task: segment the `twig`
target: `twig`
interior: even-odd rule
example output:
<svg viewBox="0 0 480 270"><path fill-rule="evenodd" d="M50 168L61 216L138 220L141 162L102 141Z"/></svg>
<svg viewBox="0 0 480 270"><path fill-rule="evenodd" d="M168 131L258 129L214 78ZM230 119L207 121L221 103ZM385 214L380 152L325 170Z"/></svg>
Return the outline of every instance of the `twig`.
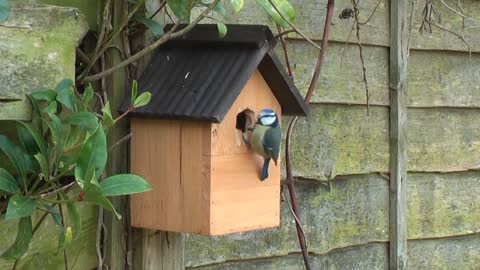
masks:
<svg viewBox="0 0 480 270"><path fill-rule="evenodd" d="M294 79L292 68L290 63L287 50L286 43L284 36L280 34L282 31L281 26L278 24L276 24L277 30L278 31L279 35L278 35L281 42L282 47L284 54L285 61L287 68L288 73L290 77L290 78Z"/></svg>
<svg viewBox="0 0 480 270"><path fill-rule="evenodd" d="M108 149L108 152L112 151L114 148L123 143L127 141L132 137L132 133L131 133L127 134L127 135L123 137L114 144Z"/></svg>
<svg viewBox="0 0 480 270"><path fill-rule="evenodd" d="M444 27L431 22L429 24L433 26L438 28L439 29L454 35L457 37L466 45L469 52L470 58L471 60L472 51L470 45L465 39L465 38L460 35L457 33L451 30Z"/></svg>
<svg viewBox="0 0 480 270"><path fill-rule="evenodd" d="M374 9L367 20L364 22L359 22L360 25L364 25L368 23L374 15L379 5L382 1L383 0L379 0L376 5Z"/></svg>
<svg viewBox="0 0 480 270"><path fill-rule="evenodd" d="M111 74L117 70L126 66L138 60L155 49L169 40L180 36L188 32L205 17L207 16L209 12L213 10L220 0L216 0L205 10L191 23L184 28L178 31L174 32L179 25L178 21L172 28L172 29L159 39L147 47L143 49L131 57L112 67L100 73L91 76L85 77L84 81L94 81Z"/></svg>
<svg viewBox="0 0 480 270"><path fill-rule="evenodd" d="M480 23L480 20L475 19L471 17L467 16L462 12L460 12L456 10L450 6L446 3L445 4L444 0L440 0L441 3L446 7L458 15L465 19L467 19L475 22Z"/></svg>
<svg viewBox="0 0 480 270"><path fill-rule="evenodd" d="M298 34L312 45L318 49L320 49L320 45L319 47L314 41L309 38L298 28L289 21L276 6L272 1L273 0L268 0L269 2L275 10L280 16L291 28L295 30L296 34L297 32Z"/></svg>
<svg viewBox="0 0 480 270"><path fill-rule="evenodd" d="M290 149L292 132L299 117L293 117L290 122L287 130L285 150L286 148L286 172L287 176L286 183L289 190L290 199L293 211L297 217L296 222L297 235L298 237L306 269L311 270L310 260L307 249L304 236L302 236L302 228L298 219L299 215L298 203L297 202L295 190L295 180L293 176L292 170L291 153ZM332 20L334 7L334 0L328 0L326 9L327 9L326 17L322 39L320 52L317 61L316 67L305 98L305 102L309 104L314 91L317 85L322 66L323 64L328 46L328 42Z"/></svg>
<svg viewBox="0 0 480 270"><path fill-rule="evenodd" d="M98 207L98 217L97 221L96 238L96 245L97 265L97 270L102 270L103 268L104 260L103 262L102 247L102 228L103 222L103 209L102 207Z"/></svg>
<svg viewBox="0 0 480 270"><path fill-rule="evenodd" d="M59 211L61 219L61 223L63 227L64 229L65 227L65 221L63 211L62 204L58 204ZM68 259L66 250L65 249L63 250L64 262L65 270L68 270ZM57 198L58 200L60 196L57 193Z"/></svg>
<svg viewBox="0 0 480 270"><path fill-rule="evenodd" d="M158 9L149 17L149 19L153 19L166 5L167 2L165 1L163 1L160 5Z"/></svg>
<svg viewBox="0 0 480 270"><path fill-rule="evenodd" d="M369 91L368 82L366 76L366 69L364 60L363 55L363 46L361 42L360 35L360 29L359 25L360 25L358 17L359 12L358 7L358 1L360 0L352 0L352 3L354 11L354 19L356 34L358 47L359 49L359 57L361 61L362 69L363 80L365 87L366 100L367 110L367 115L369 115Z"/></svg>
<svg viewBox="0 0 480 270"><path fill-rule="evenodd" d="M295 32L295 30L291 29L287 30L286 30L276 35L274 38L277 39L281 37Z"/></svg>
<svg viewBox="0 0 480 270"><path fill-rule="evenodd" d="M346 40L344 48L342 52L341 58L340 67L343 67L343 62L346 52L349 42L351 35L352 34L354 29L355 29L354 25L356 24L354 23L353 23L349 33Z"/></svg>
<svg viewBox="0 0 480 270"><path fill-rule="evenodd" d="M41 198L49 197L50 196L58 193L58 192L67 190L78 182L75 181L73 181L67 185L64 186L58 189L45 193L39 195L38 197Z"/></svg>

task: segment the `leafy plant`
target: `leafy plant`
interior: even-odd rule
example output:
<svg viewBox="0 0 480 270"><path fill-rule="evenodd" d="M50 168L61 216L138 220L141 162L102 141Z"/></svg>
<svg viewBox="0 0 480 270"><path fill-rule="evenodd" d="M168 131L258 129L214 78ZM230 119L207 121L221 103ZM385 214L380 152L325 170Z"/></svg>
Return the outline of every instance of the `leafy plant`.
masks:
<svg viewBox="0 0 480 270"><path fill-rule="evenodd" d="M140 176L128 174L121 174L102 179L108 155L106 135L114 124L127 114L114 119L108 102L103 106L102 115L95 113L92 106L94 94L92 87L88 86L82 95L76 93L72 81L67 79L60 82L55 89L50 89L34 92L29 96L33 111L32 122L17 122L18 144L14 143L4 135L0 135L0 149L8 158L15 169L11 172L0 167L0 194L6 198L8 203L5 215L5 220L18 220L18 232L13 245L1 255L4 259L17 260L26 252L37 227L41 225L46 216L50 215L59 229L59 250L65 249L73 238L77 236L81 229L81 217L78 210L78 204L85 202L95 204L113 212L119 218L121 217L116 211L108 197L144 192L150 190L151 186ZM132 102L129 110L149 104L151 94L146 92L137 97L137 85L135 81L132 91ZM32 224L33 219L32 214L36 211L44 211L44 218L38 219L36 226ZM66 224L61 210L63 205L67 211L71 225Z"/></svg>

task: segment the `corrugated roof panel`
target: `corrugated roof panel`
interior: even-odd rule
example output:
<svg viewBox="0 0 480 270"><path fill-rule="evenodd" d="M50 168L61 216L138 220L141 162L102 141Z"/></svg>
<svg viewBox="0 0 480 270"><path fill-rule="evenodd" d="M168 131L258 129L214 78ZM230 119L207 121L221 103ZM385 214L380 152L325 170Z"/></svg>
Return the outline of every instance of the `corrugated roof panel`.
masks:
<svg viewBox="0 0 480 270"><path fill-rule="evenodd" d="M175 41L173 47L171 43L164 47L159 48L139 80L139 91L151 91L152 99L149 105L139 108L132 112L132 116L145 117L203 120L214 122L221 122L228 111L255 70L258 68L280 103L285 114L305 115L306 107L297 90L277 59L272 57L271 42L272 36L270 31L265 26L247 26L244 34L259 32L255 35L246 37L244 42L241 42L243 26L228 26L230 35L222 42L218 41L218 32L215 37L210 33L214 28L210 26L198 26L197 32L190 32L190 36L194 38L190 44L188 36ZM202 36L202 31L209 34L203 35L216 40L199 40ZM128 98L119 111L126 111L129 104Z"/></svg>

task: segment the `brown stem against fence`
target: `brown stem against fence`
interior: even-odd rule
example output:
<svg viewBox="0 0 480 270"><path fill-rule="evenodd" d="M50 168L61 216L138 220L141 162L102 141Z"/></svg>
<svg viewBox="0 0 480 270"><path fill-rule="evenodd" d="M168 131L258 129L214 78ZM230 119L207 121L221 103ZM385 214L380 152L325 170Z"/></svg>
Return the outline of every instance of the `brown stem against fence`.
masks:
<svg viewBox="0 0 480 270"><path fill-rule="evenodd" d="M295 180L292 173L291 156L290 148L291 142L291 136L294 128L297 121L298 117L291 118L288 128L286 138L286 170L287 176L286 183L289 190L290 200L292 205L293 211L297 218L295 219L296 225L297 233L305 264L307 270L311 270L311 266L305 239L305 235L303 235L299 221L299 213L295 190ZM333 14L335 0L328 0L326 7L327 11L320 51L314 73L305 98L305 102L309 104L312 96L317 85L322 66L324 61L328 45L328 41Z"/></svg>

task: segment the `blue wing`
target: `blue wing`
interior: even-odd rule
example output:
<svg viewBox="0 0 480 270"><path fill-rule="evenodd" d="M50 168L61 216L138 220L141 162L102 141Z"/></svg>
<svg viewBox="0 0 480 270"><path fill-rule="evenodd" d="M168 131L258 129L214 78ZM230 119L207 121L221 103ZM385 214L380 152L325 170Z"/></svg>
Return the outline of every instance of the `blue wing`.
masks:
<svg viewBox="0 0 480 270"><path fill-rule="evenodd" d="M266 131L262 142L264 150L265 153L274 160L275 164L277 163L278 158L280 149L281 135L281 130L278 126L277 128L271 128Z"/></svg>

